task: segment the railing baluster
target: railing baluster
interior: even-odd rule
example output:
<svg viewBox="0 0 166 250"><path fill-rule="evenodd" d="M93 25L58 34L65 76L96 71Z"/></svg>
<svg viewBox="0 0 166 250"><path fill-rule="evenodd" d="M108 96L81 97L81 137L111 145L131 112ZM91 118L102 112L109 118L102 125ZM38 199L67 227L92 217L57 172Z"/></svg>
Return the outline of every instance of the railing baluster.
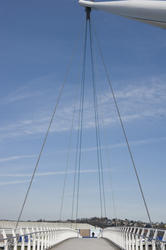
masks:
<svg viewBox="0 0 166 250"><path fill-rule="evenodd" d="M26 236L28 242L27 243L27 250L31 250L31 238L30 231L27 227L26 231L27 235Z"/></svg>
<svg viewBox="0 0 166 250"><path fill-rule="evenodd" d="M141 231L142 229L141 233L140 238L140 250L143 250L144 240L144 229L142 227Z"/></svg>
<svg viewBox="0 0 166 250"><path fill-rule="evenodd" d="M161 244L161 250L165 250L166 242L166 232L165 230L162 240L163 242Z"/></svg>
<svg viewBox="0 0 166 250"><path fill-rule="evenodd" d="M150 229L148 229L146 234L145 237L146 237L145 240L146 238L145 243L145 250L148 250L149 248L149 241L150 233Z"/></svg>
<svg viewBox="0 0 166 250"><path fill-rule="evenodd" d="M44 237L43 228L40 228L40 232L41 246L41 250L45 249L44 248Z"/></svg>
<svg viewBox="0 0 166 250"><path fill-rule="evenodd" d="M33 232L32 237L32 250L36 250L36 234L34 228L32 228L32 234Z"/></svg>
<svg viewBox="0 0 166 250"><path fill-rule="evenodd" d="M156 240L158 232L157 228L154 232L152 243L152 250L156 250Z"/></svg>
<svg viewBox="0 0 166 250"><path fill-rule="evenodd" d="M8 244L7 235L4 229L2 232L2 233L4 240L5 238L4 243L4 250L8 250Z"/></svg>
<svg viewBox="0 0 166 250"><path fill-rule="evenodd" d="M13 244L11 243L15 244L13 246L13 250L17 250L17 236L15 230L14 229L12 230L13 242L10 243Z"/></svg>
<svg viewBox="0 0 166 250"><path fill-rule="evenodd" d="M135 246L136 244L136 250L140 249L139 248L139 237L140 229L138 228L136 235L136 241Z"/></svg>
<svg viewBox="0 0 166 250"><path fill-rule="evenodd" d="M24 250L25 248L25 240L24 235L24 231L21 227L20 231L20 235L21 235L19 239L20 239L21 243L21 250Z"/></svg>
<svg viewBox="0 0 166 250"><path fill-rule="evenodd" d="M131 235L132 228L130 228L129 231L129 250L132 250L131 246L132 244L132 233Z"/></svg>
<svg viewBox="0 0 166 250"><path fill-rule="evenodd" d="M36 234L37 236L37 250L40 250L40 235L39 228L36 228L36 229L38 233Z"/></svg>

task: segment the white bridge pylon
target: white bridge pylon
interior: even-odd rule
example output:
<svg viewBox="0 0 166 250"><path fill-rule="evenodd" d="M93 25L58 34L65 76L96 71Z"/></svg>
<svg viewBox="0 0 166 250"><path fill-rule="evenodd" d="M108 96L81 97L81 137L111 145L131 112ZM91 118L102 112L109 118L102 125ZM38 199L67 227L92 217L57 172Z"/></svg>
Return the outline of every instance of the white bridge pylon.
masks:
<svg viewBox="0 0 166 250"><path fill-rule="evenodd" d="M107 12L128 18L137 20L146 23L164 28L166 28L166 1L146 0L122 0L102 2L98 2L82 0L79 0L79 3L81 6L88 7L98 10L106 11Z"/></svg>

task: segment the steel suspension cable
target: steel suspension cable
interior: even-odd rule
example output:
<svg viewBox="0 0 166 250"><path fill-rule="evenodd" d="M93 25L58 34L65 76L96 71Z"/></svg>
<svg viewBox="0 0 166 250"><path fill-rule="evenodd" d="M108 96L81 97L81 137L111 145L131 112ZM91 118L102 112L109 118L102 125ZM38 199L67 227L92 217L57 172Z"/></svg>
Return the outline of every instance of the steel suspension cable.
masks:
<svg viewBox="0 0 166 250"><path fill-rule="evenodd" d="M78 130L77 135L76 150L75 165L74 171L74 175L73 188L72 201L71 216L71 220L72 222L74 218L74 214L75 198L76 188L77 172L77 166L78 154L79 138L79 124L81 123L78 123Z"/></svg>
<svg viewBox="0 0 166 250"><path fill-rule="evenodd" d="M135 162L134 157L132 153L131 149L127 135L125 127L123 123L123 122L120 111L119 106L117 102L116 98L112 84L107 67L105 61L101 46L95 29L94 30L94 31L96 39L99 52L100 58L101 56L101 61L102 61L106 76L107 80L108 83L110 88L114 103L119 119L122 130L126 143L129 154L132 164L136 177L140 191L145 208L148 218L150 224L152 225L152 222L149 209L147 203L143 190L142 186L138 173Z"/></svg>
<svg viewBox="0 0 166 250"><path fill-rule="evenodd" d="M82 87L80 90L80 99L78 111L78 125L77 132L76 147L76 151L74 167L74 175L73 186L72 203L71 217L71 221L75 220L74 219L74 215L75 203L76 188L76 184L78 171L78 156L79 148L80 132L80 128L81 112L81 101L82 91Z"/></svg>
<svg viewBox="0 0 166 250"><path fill-rule="evenodd" d="M81 84L81 90L80 107L80 122L79 126L80 130L79 137L78 154L78 171L77 175L78 175L77 181L77 185L76 202L76 221L77 223L78 216L79 202L80 184L80 176L81 164L82 150L82 146L83 122L84 109L85 87L85 80L86 64L86 60L87 36L87 21L86 19L85 30L84 44L83 53L83 63Z"/></svg>
<svg viewBox="0 0 166 250"><path fill-rule="evenodd" d="M99 143L99 147L100 161L101 175L102 187L103 201L104 213L104 217L107 217L106 206L105 190L104 179L104 173L103 166L103 162L102 158L103 158L102 154L101 143L100 132L99 133L99 138L98 136ZM100 125L98 130L100 131L100 130Z"/></svg>
<svg viewBox="0 0 166 250"><path fill-rule="evenodd" d="M76 147L76 151L74 167L74 173L73 186L72 203L71 217L71 221L75 220L74 219L75 202L76 198L75 196L76 196L77 179L78 171L78 155L79 149L80 133L80 127L81 111L81 100L82 92L81 94L82 88L80 91L80 102L78 110L78 127L77 132Z"/></svg>
<svg viewBox="0 0 166 250"><path fill-rule="evenodd" d="M62 96L64 88L68 78L71 68L74 57L75 51L75 46L74 49L72 52L72 53L64 78L64 80L60 88L59 95L58 93L56 104L55 104L53 112L50 118L50 119L47 130L43 139L43 140L40 151L39 150L39 155L38 155L34 170L31 177L26 193L22 204L21 209L18 216L16 223L15 230L17 229L26 203L28 198L29 193L32 186L35 175L38 168L39 164L44 148L46 144L49 133L55 116L56 112Z"/></svg>
<svg viewBox="0 0 166 250"><path fill-rule="evenodd" d="M112 168L110 168L110 162L108 156L109 152L108 154L108 148L107 146L106 151L107 164L110 169L110 174L109 176L110 180L109 185L110 183L110 203L112 200L112 204L113 214L116 221L116 226L117 224L117 211L115 199L115 195L113 182L112 173Z"/></svg>
<svg viewBox="0 0 166 250"><path fill-rule="evenodd" d="M95 126L96 136L97 154L97 160L99 179L99 188L100 198L101 216L102 219L103 215L103 208L104 210L104 215L106 218L106 213L105 194L104 181L103 170L103 166L102 157L101 146L100 129L99 124L98 109L98 105L96 91L95 75L94 70L94 62L93 47L92 34L91 25L91 21L89 18L89 27L90 45L91 62L92 76L93 95L93 99L95 118Z"/></svg>
<svg viewBox="0 0 166 250"><path fill-rule="evenodd" d="M110 187L110 195L109 199L111 203L113 212L113 215L116 221L116 226L117 224L117 212L115 198L113 183L112 173L112 169L109 158L108 146L106 146L105 149L106 150L102 150L105 152L105 156L107 161L107 167L110 171L109 170L110 176L109 174L110 178L108 179L110 179L109 183ZM104 120L102 112L101 114L101 118L100 120L102 129L104 130ZM100 99L99 103L101 101Z"/></svg>
<svg viewBox="0 0 166 250"><path fill-rule="evenodd" d="M61 222L62 218L63 211L64 205L64 199L66 187L67 180L69 167L69 164L71 149L72 138L74 126L74 122L76 110L76 107L74 106L72 117L70 132L68 144L67 151L67 157L66 164L65 173L63 185L62 191L61 202L60 208L59 219Z"/></svg>

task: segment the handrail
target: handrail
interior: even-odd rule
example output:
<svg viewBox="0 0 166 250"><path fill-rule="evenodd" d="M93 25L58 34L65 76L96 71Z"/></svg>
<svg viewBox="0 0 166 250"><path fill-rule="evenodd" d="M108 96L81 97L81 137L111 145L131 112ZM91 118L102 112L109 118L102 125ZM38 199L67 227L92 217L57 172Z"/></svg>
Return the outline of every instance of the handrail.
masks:
<svg viewBox="0 0 166 250"><path fill-rule="evenodd" d="M3 237L1 239L1 247L4 247L4 250L9 250L11 245L12 246L14 250L17 250L21 245L21 250L25 250L26 245L28 250L32 249L35 250L36 248L42 250L47 249L67 239L80 237L78 231L70 228L25 228L27 229L20 228L16 229L18 230L12 229L0 229L0 233ZM7 235L10 233L10 234L9 238Z"/></svg>
<svg viewBox="0 0 166 250"><path fill-rule="evenodd" d="M143 249L144 245L145 246L147 250L152 248L154 250L158 249L159 244L161 248L165 250L166 242L166 230L151 228L128 227L111 227L113 228L108 228L104 229L102 233L102 237L108 239L120 247L120 248L129 250L134 249L138 250L139 249Z"/></svg>
<svg viewBox="0 0 166 250"><path fill-rule="evenodd" d="M35 234L39 233L52 232L52 230L51 228L50 230L38 231L30 233L22 234L17 235L19 236L12 236L5 238L0 239L2 240L7 240L16 238L26 236ZM53 229L53 230L58 231L68 230L75 231L74 229ZM0 229L3 230L5 229ZM26 229L25 227L24 229Z"/></svg>

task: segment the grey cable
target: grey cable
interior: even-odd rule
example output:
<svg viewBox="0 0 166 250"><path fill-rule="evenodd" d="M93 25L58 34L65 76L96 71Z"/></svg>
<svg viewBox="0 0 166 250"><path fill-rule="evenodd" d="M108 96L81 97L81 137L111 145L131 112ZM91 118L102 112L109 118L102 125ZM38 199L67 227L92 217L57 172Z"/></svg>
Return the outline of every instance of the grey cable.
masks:
<svg viewBox="0 0 166 250"><path fill-rule="evenodd" d="M77 175L78 171L77 167L79 166L77 166L78 160L79 144L80 134L80 128L81 112L81 104L82 88L80 91L80 101L78 111L78 126L77 133L76 148L75 162L74 167L75 165L74 172L73 188L72 200L72 204L71 217L71 221L73 221L74 217L74 211L75 201L76 187Z"/></svg>
<svg viewBox="0 0 166 250"><path fill-rule="evenodd" d="M100 56L101 58L106 75L107 80L112 94L113 99L116 109L119 119L123 133L126 143L131 160L134 170L137 180L140 191L145 208L149 221L149 222L152 226L152 222L149 210L145 197L142 186L138 173L135 162L131 149L128 139L127 135L122 119L119 107L115 96L113 88L108 71L104 58L102 50L97 36L96 30L94 29L96 39Z"/></svg>
<svg viewBox="0 0 166 250"><path fill-rule="evenodd" d="M76 148L75 165L74 173L73 188L72 200L71 217L71 221L75 220L74 219L74 215L76 194L76 187L77 189L77 198L76 203L77 201L77 208L78 206L78 197L79 195L78 190L79 182L78 178L79 172L78 160L80 145L81 132L82 130L81 126L82 112L81 113L82 107L82 96L84 81L86 80L83 80L83 76L85 73L85 61L86 57L85 52L86 54L87 32L87 22L86 20L85 27L84 41L83 50L83 60L82 77L81 81L80 98L78 114L78 128L77 135ZM77 227L77 219L78 211L75 213L77 214L75 218L76 224Z"/></svg>
<svg viewBox="0 0 166 250"><path fill-rule="evenodd" d="M86 56L87 38L87 21L86 19L85 34L84 46L83 57L83 65L82 74L81 91L81 105L80 128L79 148L78 161L78 170L77 187L77 193L76 198L77 196L76 207L76 221L77 223L78 216L79 202L80 184L80 173L81 165L82 147L82 139L83 121L84 109L85 87L85 76L86 66L85 68L86 62Z"/></svg>
<svg viewBox="0 0 166 250"><path fill-rule="evenodd" d="M63 210L64 206L64 198L66 187L67 178L68 176L69 164L71 149L72 138L74 125L75 114L76 110L75 105L74 107L72 117L70 132L68 144L66 165L65 171L65 175L64 180L62 191L61 201L60 210L59 220L61 221L62 219Z"/></svg>
<svg viewBox="0 0 166 250"><path fill-rule="evenodd" d="M28 196L34 179L39 163L45 146L51 126L53 122L57 108L59 104L67 79L70 72L71 67L73 60L74 53L72 53L72 55L70 59L70 62L67 68L65 75L64 80L61 86L60 91L58 95L56 103L52 114L50 120L48 128L44 137L42 145L38 156L37 159L33 173L31 177L31 179L27 190L26 193L25 197L22 204L21 208L16 224L15 230L17 229L23 212ZM72 52L75 52L75 48L74 51Z"/></svg>
<svg viewBox="0 0 166 250"><path fill-rule="evenodd" d="M103 207L104 209L104 215L106 218L106 214L105 195L104 181L103 170L102 154L101 149L101 141L99 131L100 133L99 122L98 111L98 107L96 91L95 77L94 68L94 64L93 45L92 37L91 24L91 20L89 20L89 26L90 44L91 62L92 73L92 77L93 95L93 101L94 105L95 121L96 138L97 152L97 162L98 166L99 182L100 198L101 216L102 219L103 215ZM103 194L103 198L102 196Z"/></svg>
<svg viewBox="0 0 166 250"><path fill-rule="evenodd" d="M76 187L77 177L78 171L77 167L78 169L77 163L78 165L78 157L79 147L80 131L80 127L81 111L81 98L82 92L81 94L82 89L80 92L80 100L78 112L78 126L77 133L76 148L75 162L74 167L75 165L74 172L73 188L72 200L72 204L71 217L72 222L74 219L74 215L75 199L76 191Z"/></svg>
<svg viewBox="0 0 166 250"><path fill-rule="evenodd" d="M113 183L112 173L112 169L108 155L109 155L108 148L108 146L106 146L105 151L105 156L107 160L107 165L109 170L110 168L110 179L109 183L110 187L110 195L109 199L112 205L113 214L116 221L116 226L117 224L117 212L115 198ZM104 120L102 112L101 115L101 120L100 118L102 128L104 131Z"/></svg>
<svg viewBox="0 0 166 250"><path fill-rule="evenodd" d="M71 217L72 222L74 218L74 212L75 198L76 188L77 172L77 166L78 154L79 138L79 124L81 123L78 123L78 130L77 135L76 150L75 165L74 174L73 189L72 200L72 204Z"/></svg>

